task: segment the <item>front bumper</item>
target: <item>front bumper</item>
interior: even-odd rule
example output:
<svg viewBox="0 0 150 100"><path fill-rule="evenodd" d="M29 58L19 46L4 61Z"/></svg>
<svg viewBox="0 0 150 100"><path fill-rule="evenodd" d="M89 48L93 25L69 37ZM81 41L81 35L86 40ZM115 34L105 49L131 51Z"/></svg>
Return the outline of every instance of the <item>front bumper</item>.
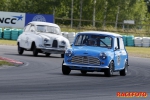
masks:
<svg viewBox="0 0 150 100"><path fill-rule="evenodd" d="M99 66L89 65L85 65L71 64L64 63L62 64L69 67L73 70L88 70L99 71L104 70L110 68L107 66Z"/></svg>
<svg viewBox="0 0 150 100"><path fill-rule="evenodd" d="M45 53L49 53L60 54L64 54L65 53L65 49L57 48L41 48L41 51Z"/></svg>

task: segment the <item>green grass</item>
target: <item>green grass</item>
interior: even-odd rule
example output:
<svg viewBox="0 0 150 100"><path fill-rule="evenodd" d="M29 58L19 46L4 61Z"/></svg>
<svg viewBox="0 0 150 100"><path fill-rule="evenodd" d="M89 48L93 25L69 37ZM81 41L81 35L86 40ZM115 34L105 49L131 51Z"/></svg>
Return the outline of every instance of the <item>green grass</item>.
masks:
<svg viewBox="0 0 150 100"><path fill-rule="evenodd" d="M0 66L5 65L12 66L13 64L12 63L1 60L0 61Z"/></svg>
<svg viewBox="0 0 150 100"><path fill-rule="evenodd" d="M11 40L6 40L0 39L0 45L17 45L17 41Z"/></svg>
<svg viewBox="0 0 150 100"><path fill-rule="evenodd" d="M150 47L126 47L127 53L128 51L129 56L142 57L146 58L150 58Z"/></svg>

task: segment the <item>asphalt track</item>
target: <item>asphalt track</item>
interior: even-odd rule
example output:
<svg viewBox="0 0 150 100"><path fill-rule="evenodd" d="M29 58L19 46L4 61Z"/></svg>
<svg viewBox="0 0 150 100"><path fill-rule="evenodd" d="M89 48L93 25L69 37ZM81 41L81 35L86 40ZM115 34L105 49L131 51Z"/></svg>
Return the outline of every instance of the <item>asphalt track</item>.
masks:
<svg viewBox="0 0 150 100"><path fill-rule="evenodd" d="M24 62L24 66L14 67L6 67L0 68L0 100L150 100L150 59L145 58L129 57L129 71L127 76L119 76L119 73L117 72L111 77L105 77L104 74L99 72L87 73L87 75L83 75L78 71L71 71L70 75L63 75L61 71L61 66L63 59L59 57L61 56L52 54L50 57L45 57L45 55L41 54L37 57L32 57L32 52L28 51L25 51L23 55L18 55L16 46L2 46L1 44L0 49L0 56L6 57ZM145 92L149 95L145 98L141 97L124 98L118 97L116 96L117 92Z"/></svg>

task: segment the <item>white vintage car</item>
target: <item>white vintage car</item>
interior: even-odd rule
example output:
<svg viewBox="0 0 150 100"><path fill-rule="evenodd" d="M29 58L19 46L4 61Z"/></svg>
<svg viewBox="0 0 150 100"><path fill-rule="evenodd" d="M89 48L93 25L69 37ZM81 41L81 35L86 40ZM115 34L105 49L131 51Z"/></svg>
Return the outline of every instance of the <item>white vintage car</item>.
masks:
<svg viewBox="0 0 150 100"><path fill-rule="evenodd" d="M45 22L42 22L34 21L29 23L28 24L24 29L23 33L20 35L19 36L17 40L18 50L18 52L20 55L23 54L24 50L29 51L33 51L33 55L36 56L39 54L37 53L43 53L47 56L48 56L53 53L54 54L61 54L62 59L64 56L65 50L70 47L70 44L68 39L62 36L60 28L57 24Z"/></svg>

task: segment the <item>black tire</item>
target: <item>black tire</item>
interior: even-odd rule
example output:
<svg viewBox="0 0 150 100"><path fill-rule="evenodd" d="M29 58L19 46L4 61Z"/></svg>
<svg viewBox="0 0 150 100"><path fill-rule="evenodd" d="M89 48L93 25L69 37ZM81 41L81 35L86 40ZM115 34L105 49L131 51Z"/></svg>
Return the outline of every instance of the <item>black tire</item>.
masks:
<svg viewBox="0 0 150 100"><path fill-rule="evenodd" d="M126 75L128 71L128 64L126 60L125 64L124 69L120 71L120 76L126 76Z"/></svg>
<svg viewBox="0 0 150 100"><path fill-rule="evenodd" d="M64 54L61 54L61 58L64 58Z"/></svg>
<svg viewBox="0 0 150 100"><path fill-rule="evenodd" d="M34 45L33 50L33 56L37 56L38 54L38 48L37 50L36 45Z"/></svg>
<svg viewBox="0 0 150 100"><path fill-rule="evenodd" d="M81 73L84 75L88 74L87 73L87 71L81 70Z"/></svg>
<svg viewBox="0 0 150 100"><path fill-rule="evenodd" d="M104 71L105 76L110 77L113 75L114 65L113 61L111 61L109 65L109 68L105 70L105 73Z"/></svg>
<svg viewBox="0 0 150 100"><path fill-rule="evenodd" d="M24 51L25 50L21 47L20 46L18 43L18 54L22 55Z"/></svg>
<svg viewBox="0 0 150 100"><path fill-rule="evenodd" d="M62 67L62 73L65 75L69 75L71 71L71 69L67 66L63 65L64 61L63 60Z"/></svg>
<svg viewBox="0 0 150 100"><path fill-rule="evenodd" d="M45 56L48 57L50 56L50 53L46 53Z"/></svg>

